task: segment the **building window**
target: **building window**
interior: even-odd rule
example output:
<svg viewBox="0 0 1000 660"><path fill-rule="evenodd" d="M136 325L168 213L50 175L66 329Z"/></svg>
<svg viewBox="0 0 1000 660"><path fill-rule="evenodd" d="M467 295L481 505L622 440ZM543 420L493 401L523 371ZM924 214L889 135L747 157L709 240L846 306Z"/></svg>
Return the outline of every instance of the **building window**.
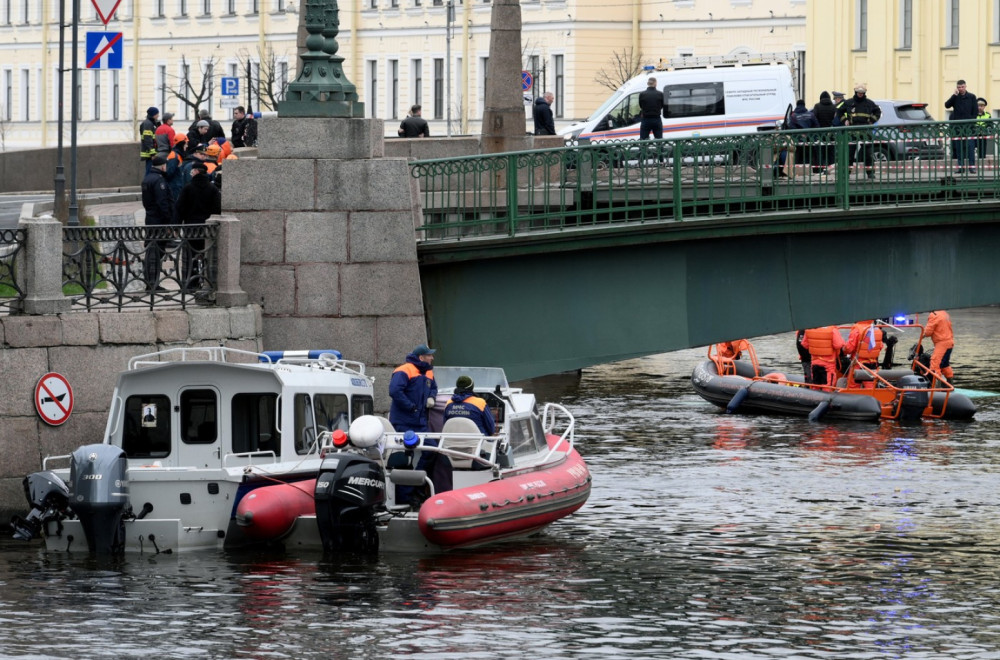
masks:
<svg viewBox="0 0 1000 660"><path fill-rule="evenodd" d="M285 1L283 0L277 0L276 5L276 11L282 14L285 10Z"/></svg>
<svg viewBox="0 0 1000 660"><path fill-rule="evenodd" d="M210 111L214 108L214 62L210 61L206 63L203 75L208 89L207 106Z"/></svg>
<svg viewBox="0 0 1000 660"><path fill-rule="evenodd" d="M259 61L250 62L250 89L248 97L251 107L256 107L258 111L262 109L261 98L261 67Z"/></svg>
<svg viewBox="0 0 1000 660"><path fill-rule="evenodd" d="M4 71L4 102L2 110L4 121L12 121L13 81L13 71L9 69Z"/></svg>
<svg viewBox="0 0 1000 660"><path fill-rule="evenodd" d="M187 0L179 0L179 8L178 13L180 17L186 17L188 14L188 9Z"/></svg>
<svg viewBox="0 0 1000 660"><path fill-rule="evenodd" d="M553 59L554 83L555 107L554 111L555 117L562 118L564 115L564 55L555 55Z"/></svg>
<svg viewBox="0 0 1000 660"><path fill-rule="evenodd" d="M30 0L23 0L23 24L30 24L29 8L30 10Z"/></svg>
<svg viewBox="0 0 1000 660"><path fill-rule="evenodd" d="M236 0L227 0L227 15L236 15Z"/></svg>
<svg viewBox="0 0 1000 660"><path fill-rule="evenodd" d="M259 0L251 0L251 15L255 15L259 14Z"/></svg>
<svg viewBox="0 0 1000 660"><path fill-rule="evenodd" d="M202 0L202 14L205 16L210 16L212 12L211 0Z"/></svg>
<svg viewBox="0 0 1000 660"><path fill-rule="evenodd" d="M21 117L22 121L30 121L30 69L21 69Z"/></svg>
<svg viewBox="0 0 1000 660"><path fill-rule="evenodd" d="M422 78L422 59L416 59L411 61L411 75L413 83L413 89L411 95L413 105L414 104L422 105L422 87L423 83Z"/></svg>
<svg viewBox="0 0 1000 660"><path fill-rule="evenodd" d="M389 73L390 81L388 90L389 96L390 117L393 119L398 119L398 106L399 102L398 93L398 60L389 60Z"/></svg>
<svg viewBox="0 0 1000 660"><path fill-rule="evenodd" d="M369 74L369 95L370 117L374 118L377 117L377 90L378 81L377 77L378 65L376 60L369 60L368 64Z"/></svg>
<svg viewBox="0 0 1000 660"><path fill-rule="evenodd" d="M116 69L112 71L111 105L112 117L113 120L119 120L120 116L120 71Z"/></svg>
<svg viewBox="0 0 1000 660"><path fill-rule="evenodd" d="M154 17L159 18L163 18L165 15L165 0L154 0Z"/></svg>
<svg viewBox="0 0 1000 660"><path fill-rule="evenodd" d="M190 85L190 65L185 62L181 68L181 72L180 89L185 91L189 89ZM186 103L182 103L183 111L183 119L190 119L190 106Z"/></svg>
<svg viewBox="0 0 1000 660"><path fill-rule="evenodd" d="M3 23L9 25L12 23L12 18L13 0L3 0L4 14L4 18Z"/></svg>
<svg viewBox="0 0 1000 660"><path fill-rule="evenodd" d="M101 70L94 70L92 77L92 91L91 95L92 103L92 117L96 122L101 120Z"/></svg>
<svg viewBox="0 0 1000 660"><path fill-rule="evenodd" d="M166 65L159 65L157 68L157 88L159 99L159 107L164 111L166 110L167 90L167 69Z"/></svg>
<svg viewBox="0 0 1000 660"><path fill-rule="evenodd" d="M868 4L867 0L856 0L856 35L855 44L856 50L867 51L868 21Z"/></svg>
<svg viewBox="0 0 1000 660"><path fill-rule="evenodd" d="M900 0L900 19L901 23L900 42L900 48L909 49L912 47L912 21L913 17L912 10L912 0Z"/></svg>
<svg viewBox="0 0 1000 660"><path fill-rule="evenodd" d="M433 117L440 120L444 114L444 61L441 57L433 59L434 79L434 106Z"/></svg>
<svg viewBox="0 0 1000 660"><path fill-rule="evenodd" d="M399 4L398 5L398 0L390 0L390 8L398 8Z"/></svg>
<svg viewBox="0 0 1000 660"><path fill-rule="evenodd" d="M948 5L947 27L948 31L947 45L951 47L955 47L959 46L959 0L949 0Z"/></svg>
<svg viewBox="0 0 1000 660"><path fill-rule="evenodd" d="M369 0L369 8L372 9L377 9L378 7L378 0Z"/></svg>
<svg viewBox="0 0 1000 660"><path fill-rule="evenodd" d="M528 69L532 76L532 85L530 89L527 93L534 99L541 95L538 91L541 86L540 84L539 73L540 55L532 55L529 59L529 65Z"/></svg>
<svg viewBox="0 0 1000 660"><path fill-rule="evenodd" d="M286 61L282 61L278 63L278 100L284 100L289 82L289 63Z"/></svg>
<svg viewBox="0 0 1000 660"><path fill-rule="evenodd" d="M479 73L480 77L479 82L479 107L481 112L486 108L486 87L488 79L488 75L489 57L480 57Z"/></svg>

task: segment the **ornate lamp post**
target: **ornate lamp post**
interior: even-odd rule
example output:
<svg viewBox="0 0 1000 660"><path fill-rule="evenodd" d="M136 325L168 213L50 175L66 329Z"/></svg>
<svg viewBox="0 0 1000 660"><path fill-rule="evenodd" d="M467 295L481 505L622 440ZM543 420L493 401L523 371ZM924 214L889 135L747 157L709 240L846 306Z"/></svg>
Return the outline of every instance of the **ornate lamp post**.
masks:
<svg viewBox="0 0 1000 660"><path fill-rule="evenodd" d="M304 21L308 36L305 41L307 52L301 55L301 67L296 80L289 84L285 99L278 104L278 117L307 117L360 118L364 117L364 104L359 101L355 85L347 79L342 66L344 58L336 54L339 49L336 37L339 32L339 8L337 0L306 0L305 5Z"/></svg>

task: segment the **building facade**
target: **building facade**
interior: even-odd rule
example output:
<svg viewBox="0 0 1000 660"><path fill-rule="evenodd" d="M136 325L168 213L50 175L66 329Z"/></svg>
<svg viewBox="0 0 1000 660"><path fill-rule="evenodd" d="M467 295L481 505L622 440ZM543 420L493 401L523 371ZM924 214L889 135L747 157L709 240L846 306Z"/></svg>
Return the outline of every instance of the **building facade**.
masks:
<svg viewBox="0 0 1000 660"><path fill-rule="evenodd" d="M911 100L927 103L928 109L937 120L948 118L944 103L954 92L957 80L965 79L970 92L987 99L990 112L997 117L1000 106L1000 0L845 0L838 2L809 0L807 28L810 57L807 64L807 88L810 98L816 98L823 89L850 92L858 82L866 84L870 98Z"/></svg>
<svg viewBox="0 0 1000 660"><path fill-rule="evenodd" d="M78 96L78 139L81 144L138 140L137 127L150 105L176 114L175 125L186 129L195 117L194 105L180 100L178 93L224 122L231 116L231 98L221 96L220 77L240 78L239 103L255 110L272 110L285 85L295 77L302 0L123 0L106 28L86 0L81 1ZM608 86L642 67L677 57L805 51L807 0L636 0L609 4L595 0L522 0L522 64L532 79L525 90L521 78L505 82L522 90L526 100L526 130L530 130L530 100L552 90L557 127L589 115L613 92ZM341 0L338 42L348 78L356 85L367 115L386 119L386 134L391 136L411 105L420 103L433 135L478 133L489 76L490 0L456 0L449 20L448 0ZM53 146L57 141L60 0L0 0L0 150ZM118 70L87 69L82 45L89 31L121 32L122 69ZM67 27L63 103L67 127L71 105L70 32ZM63 0L69 24L73 0Z"/></svg>

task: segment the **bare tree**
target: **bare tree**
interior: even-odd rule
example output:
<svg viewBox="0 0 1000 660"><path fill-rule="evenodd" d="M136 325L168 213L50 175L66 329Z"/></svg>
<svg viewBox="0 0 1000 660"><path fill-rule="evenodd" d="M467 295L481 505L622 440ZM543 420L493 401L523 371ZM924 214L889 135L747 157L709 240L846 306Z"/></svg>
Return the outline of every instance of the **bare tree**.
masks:
<svg viewBox="0 0 1000 660"><path fill-rule="evenodd" d="M181 60L182 70L187 73L180 76L172 76L173 83L168 81L164 86L167 93L176 98L192 109L195 117L197 118L200 107L211 96L213 81L213 74L218 58L212 57L202 65L200 87L196 88L191 79L190 66L183 55Z"/></svg>
<svg viewBox="0 0 1000 660"><path fill-rule="evenodd" d="M255 49L256 55L257 71L253 69L254 60L248 51L241 51L240 57L244 75L251 93L251 99L255 99L256 106L251 105L255 110L276 110L278 103L285 98L288 86L293 76L287 56L279 56L269 44L262 52L259 46Z"/></svg>
<svg viewBox="0 0 1000 660"><path fill-rule="evenodd" d="M644 56L641 52L635 52L633 48L629 48L613 52L606 67L599 70L595 76L595 82L614 91L618 90L624 83L642 72Z"/></svg>

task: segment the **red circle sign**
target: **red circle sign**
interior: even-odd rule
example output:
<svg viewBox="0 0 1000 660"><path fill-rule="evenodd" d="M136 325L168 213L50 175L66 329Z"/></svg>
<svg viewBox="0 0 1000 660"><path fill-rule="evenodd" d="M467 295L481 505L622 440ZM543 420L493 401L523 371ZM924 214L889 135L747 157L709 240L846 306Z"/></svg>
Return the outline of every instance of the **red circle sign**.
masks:
<svg viewBox="0 0 1000 660"><path fill-rule="evenodd" d="M42 376L35 387L34 400L36 409L41 419L46 423L53 426L57 426L66 422L72 411L74 403L73 392L66 378L60 374L51 372Z"/></svg>

